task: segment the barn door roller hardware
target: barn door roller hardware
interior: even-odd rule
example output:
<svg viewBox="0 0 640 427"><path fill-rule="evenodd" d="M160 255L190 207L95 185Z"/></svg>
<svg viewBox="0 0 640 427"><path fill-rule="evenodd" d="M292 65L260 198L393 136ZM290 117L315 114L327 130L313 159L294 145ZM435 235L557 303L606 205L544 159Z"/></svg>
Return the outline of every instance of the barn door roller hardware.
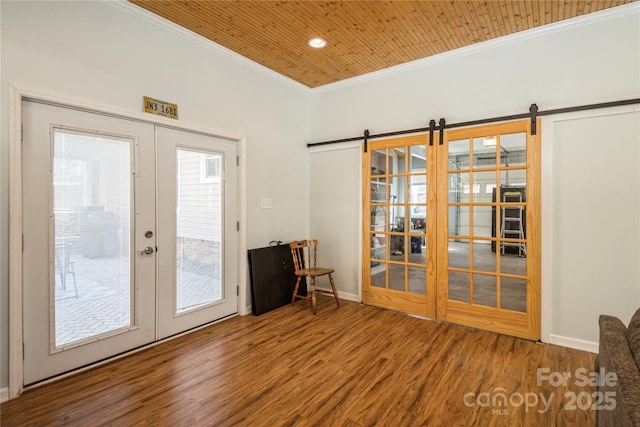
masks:
<svg viewBox="0 0 640 427"><path fill-rule="evenodd" d="M539 111L538 107L535 103L530 105L529 113L520 114L496 117L465 122L447 124L444 118L440 119L440 125L435 127L435 121L431 120L428 127L397 131L378 134L370 135L368 130L365 131L365 153L367 150L367 142L371 139L407 134L429 132L430 138L430 146L433 142L433 133L436 129L440 131L440 144L443 144L443 130L453 128L516 120L529 118L531 121L531 131L532 135L537 135L537 117L557 114L629 105L640 104L640 98L630 99L563 108L544 111ZM347 138L307 144L307 147L309 147L355 141L360 141L364 138L358 137Z"/></svg>
<svg viewBox="0 0 640 427"><path fill-rule="evenodd" d="M443 145L444 141L444 130L446 126L446 120L443 118L442 117L439 121L439 145Z"/></svg>
<svg viewBox="0 0 640 427"><path fill-rule="evenodd" d="M364 152L366 153L368 149L368 145L369 131L367 128L364 132Z"/></svg>
<svg viewBox="0 0 640 427"><path fill-rule="evenodd" d="M436 122L433 118L429 123L429 146L433 146L433 136L436 125Z"/></svg>
<svg viewBox="0 0 640 427"><path fill-rule="evenodd" d="M538 107L535 103L531 105L529 111L530 111L531 127L531 135L536 135L537 133L537 124L536 126L537 121Z"/></svg>

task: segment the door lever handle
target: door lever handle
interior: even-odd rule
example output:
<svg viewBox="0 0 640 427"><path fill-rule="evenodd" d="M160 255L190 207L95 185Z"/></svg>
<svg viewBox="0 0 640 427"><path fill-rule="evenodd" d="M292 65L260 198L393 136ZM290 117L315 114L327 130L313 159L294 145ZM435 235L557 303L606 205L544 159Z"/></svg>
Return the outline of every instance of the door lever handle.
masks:
<svg viewBox="0 0 640 427"><path fill-rule="evenodd" d="M154 249L150 246L149 246L144 249L145 250L138 251L139 254L144 255L148 255L153 253L154 251Z"/></svg>

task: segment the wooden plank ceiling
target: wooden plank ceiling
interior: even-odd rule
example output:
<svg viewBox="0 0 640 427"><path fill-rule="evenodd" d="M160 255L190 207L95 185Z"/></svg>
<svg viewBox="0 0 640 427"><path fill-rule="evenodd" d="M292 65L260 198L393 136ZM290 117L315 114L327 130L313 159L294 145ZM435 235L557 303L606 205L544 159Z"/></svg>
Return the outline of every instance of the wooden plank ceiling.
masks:
<svg viewBox="0 0 640 427"><path fill-rule="evenodd" d="M411 1L404 0L388 1L254 1L130 0L131 2L260 64L311 88L339 81L554 22L628 3L635 0L561 0ZM321 37L327 40L328 46L322 49L312 49L306 43L312 37Z"/></svg>

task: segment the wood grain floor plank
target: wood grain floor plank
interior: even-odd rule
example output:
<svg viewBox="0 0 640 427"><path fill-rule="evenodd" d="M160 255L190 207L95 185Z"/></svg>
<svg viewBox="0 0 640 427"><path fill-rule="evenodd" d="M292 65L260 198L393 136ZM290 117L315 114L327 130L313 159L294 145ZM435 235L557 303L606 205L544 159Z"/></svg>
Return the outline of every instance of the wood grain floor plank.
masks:
<svg viewBox="0 0 640 427"><path fill-rule="evenodd" d="M569 410L564 408L573 393L595 391L588 386L579 387L573 377L560 386L552 386L547 380L538 385L537 370L541 367L553 372L574 374L577 368L593 371L594 354L418 318L346 301L338 308L331 297L318 298L318 313L315 317L302 301L259 316L236 317L76 375L26 391L23 396L0 405L1 426L359 426L382 425L407 426L433 426L594 425L593 410ZM493 400L502 389L507 397L525 396L551 399L547 409L540 402L527 408L516 399L505 406L483 404L482 395Z"/></svg>

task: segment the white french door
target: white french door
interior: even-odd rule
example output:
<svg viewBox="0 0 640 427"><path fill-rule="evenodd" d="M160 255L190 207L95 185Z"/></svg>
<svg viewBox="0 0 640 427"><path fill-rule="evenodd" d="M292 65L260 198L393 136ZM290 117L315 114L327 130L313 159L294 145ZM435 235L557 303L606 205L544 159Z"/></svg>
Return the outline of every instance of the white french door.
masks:
<svg viewBox="0 0 640 427"><path fill-rule="evenodd" d="M158 199L158 272L160 276L158 298L158 338L164 338L216 319L237 313L237 270L235 258L237 251L236 226L236 147L233 141L165 128L157 128Z"/></svg>
<svg viewBox="0 0 640 427"><path fill-rule="evenodd" d="M31 384L82 367L237 312L236 151L235 142L160 127L151 124L25 100L23 104L23 308L24 384Z"/></svg>

